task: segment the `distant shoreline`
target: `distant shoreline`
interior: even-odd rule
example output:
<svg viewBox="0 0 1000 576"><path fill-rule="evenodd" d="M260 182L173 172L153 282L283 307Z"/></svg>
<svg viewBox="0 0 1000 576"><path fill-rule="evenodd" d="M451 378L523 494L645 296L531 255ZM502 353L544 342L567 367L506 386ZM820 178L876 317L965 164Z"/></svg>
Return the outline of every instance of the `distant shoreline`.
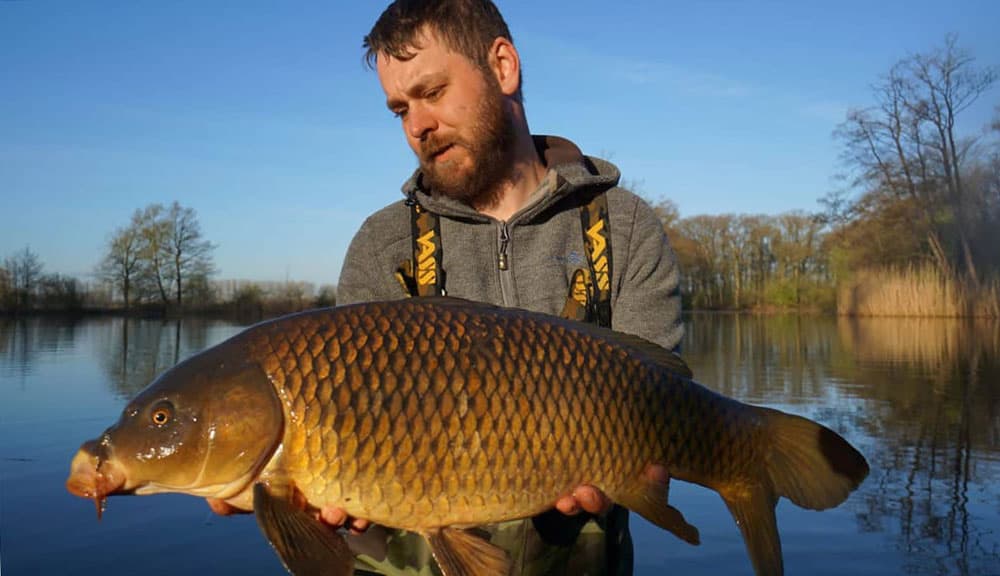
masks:
<svg viewBox="0 0 1000 576"><path fill-rule="evenodd" d="M191 318L201 318L230 320L242 323L255 322L322 307L318 306L294 307L270 306L253 309L238 309L232 305L222 305L205 308L179 310L155 306L147 306L129 309L107 307L72 309L35 309L28 311L10 311L0 310L0 319L51 317L68 318L111 317L169 320ZM880 314L870 313L841 313L816 307L794 308L763 307L738 309L684 308L682 314L713 315L790 316L811 317L882 318L969 319L998 319L990 316L941 314L913 314L890 312Z"/></svg>

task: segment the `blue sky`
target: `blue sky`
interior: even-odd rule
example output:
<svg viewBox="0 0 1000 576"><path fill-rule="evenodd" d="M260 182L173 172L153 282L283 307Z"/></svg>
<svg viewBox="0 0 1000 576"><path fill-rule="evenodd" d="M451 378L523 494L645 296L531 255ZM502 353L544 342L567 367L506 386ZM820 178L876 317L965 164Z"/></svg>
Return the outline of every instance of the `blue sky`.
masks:
<svg viewBox="0 0 1000 576"><path fill-rule="evenodd" d="M386 109L376 76L362 65L361 40L384 8L384 2L174 1L77 1L0 0L0 259L28 244L50 271L86 277L93 270L112 231L126 224L135 208L176 201L197 211L205 237L215 243L219 277L335 283L350 239L368 213L400 198L399 186L416 166L397 122ZM527 115L533 132L568 136L587 153L610 158L647 197L673 199L684 216L707 213L776 213L794 209L817 210L817 199L837 187L838 147L830 135L849 107L871 104L870 85L900 57L938 45L952 31L980 65L1000 65L1000 1L674 2L589 1L509 2L499 1L523 60ZM999 85L965 115L967 133L986 123L1000 99Z"/></svg>

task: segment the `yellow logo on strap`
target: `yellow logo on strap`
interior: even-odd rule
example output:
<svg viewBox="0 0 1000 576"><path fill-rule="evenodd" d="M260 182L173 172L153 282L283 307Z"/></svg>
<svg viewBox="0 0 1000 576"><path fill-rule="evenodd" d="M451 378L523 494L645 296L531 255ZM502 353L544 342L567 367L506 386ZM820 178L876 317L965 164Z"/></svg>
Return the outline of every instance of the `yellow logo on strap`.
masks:
<svg viewBox="0 0 1000 576"><path fill-rule="evenodd" d="M436 248L434 241L434 230L431 230L417 238L417 243L421 247L417 258L417 281L419 285L433 285L436 281L436 268L434 256Z"/></svg>
<svg viewBox="0 0 1000 576"><path fill-rule="evenodd" d="M606 244L606 239L602 234L604 227L604 220L601 219L588 229L586 233L591 242L591 258L595 273L595 281L599 290L608 291L610 283L608 276L608 264L605 252Z"/></svg>

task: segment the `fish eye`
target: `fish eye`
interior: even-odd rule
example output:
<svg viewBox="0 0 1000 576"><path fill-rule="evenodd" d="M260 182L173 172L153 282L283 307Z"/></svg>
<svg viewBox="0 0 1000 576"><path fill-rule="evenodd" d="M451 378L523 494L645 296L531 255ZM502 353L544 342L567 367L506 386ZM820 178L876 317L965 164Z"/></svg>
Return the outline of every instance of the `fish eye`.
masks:
<svg viewBox="0 0 1000 576"><path fill-rule="evenodd" d="M155 405L151 411L150 416L152 423L159 426L165 425L171 421L173 416L173 407L170 402L162 401Z"/></svg>

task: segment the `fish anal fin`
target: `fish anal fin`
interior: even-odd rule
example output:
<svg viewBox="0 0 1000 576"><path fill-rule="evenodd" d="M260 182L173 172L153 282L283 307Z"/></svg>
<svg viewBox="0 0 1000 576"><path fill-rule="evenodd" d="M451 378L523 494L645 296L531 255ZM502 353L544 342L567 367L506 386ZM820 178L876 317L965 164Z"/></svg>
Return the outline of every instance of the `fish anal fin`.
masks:
<svg viewBox="0 0 1000 576"><path fill-rule="evenodd" d="M775 509L777 498L770 486L763 484L750 486L741 486L737 488L720 490L720 494L729 509L741 532L755 572L759 576L779 576L783 574L783 561L780 540L776 524Z"/></svg>
<svg viewBox="0 0 1000 576"><path fill-rule="evenodd" d="M423 533L430 544L432 553L440 569L443 576L507 576L510 571L510 562L505 551L489 542L474 531L454 528L441 528L443 529Z"/></svg>
<svg viewBox="0 0 1000 576"><path fill-rule="evenodd" d="M643 478L633 488L617 498L619 504L630 509L657 526L672 533L682 540L694 545L700 544L700 538L698 529L686 521L681 512L668 503L669 489L669 480L663 481L656 481Z"/></svg>
<svg viewBox="0 0 1000 576"><path fill-rule="evenodd" d="M294 575L329 574L335 576L350 576L353 572L354 559L350 549L342 536L290 502L287 498L271 494L263 483L256 483L253 489L255 515L260 528L288 571Z"/></svg>

